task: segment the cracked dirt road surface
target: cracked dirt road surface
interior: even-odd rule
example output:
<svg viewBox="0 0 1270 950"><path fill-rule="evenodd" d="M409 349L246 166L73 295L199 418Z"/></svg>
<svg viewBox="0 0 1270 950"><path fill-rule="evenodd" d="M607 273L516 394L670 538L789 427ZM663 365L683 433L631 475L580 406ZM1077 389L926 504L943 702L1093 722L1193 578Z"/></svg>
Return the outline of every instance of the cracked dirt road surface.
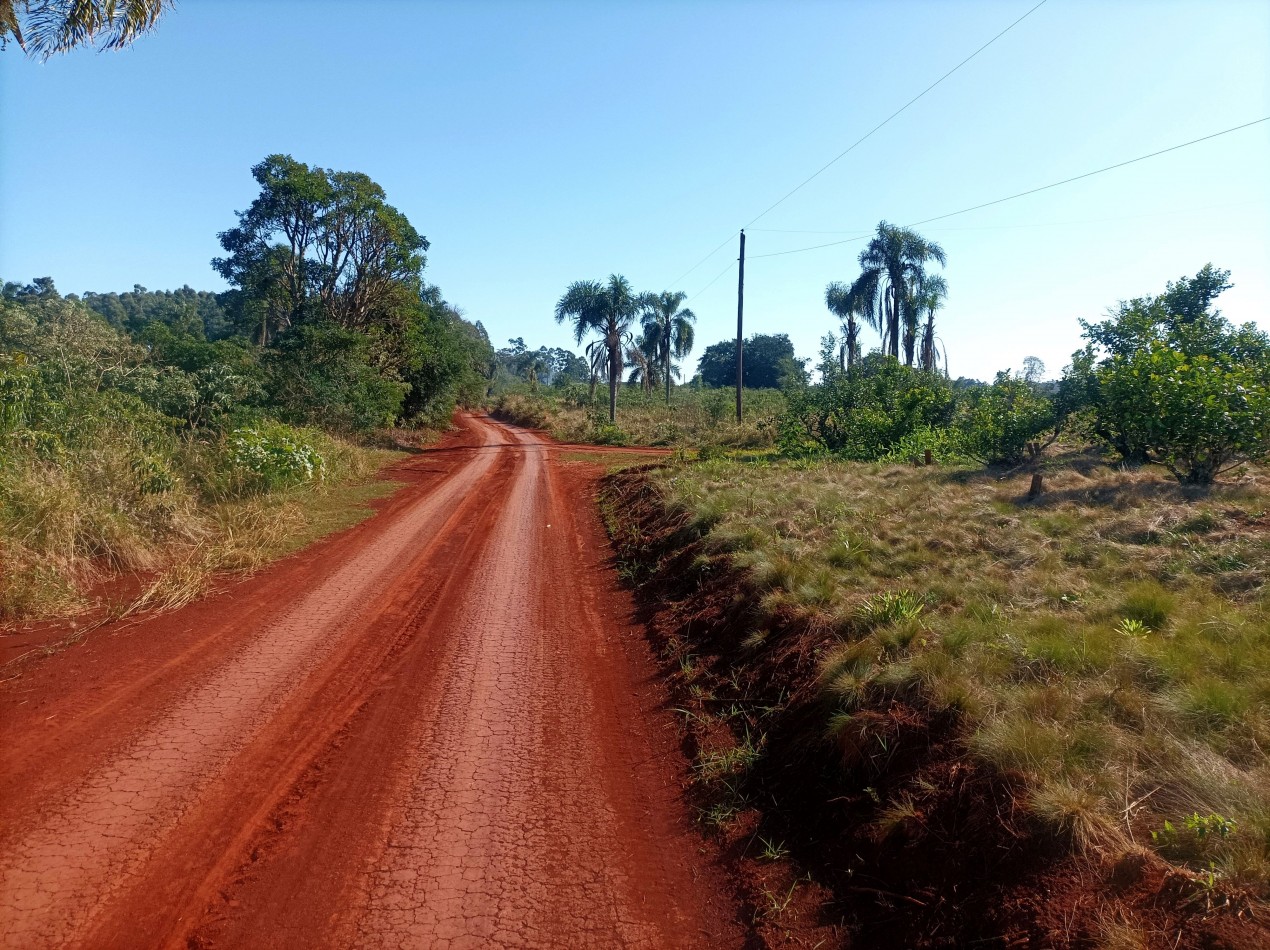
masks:
<svg viewBox="0 0 1270 950"><path fill-rule="evenodd" d="M406 482L374 518L184 610L102 632L0 684L0 947L727 947L743 942L724 883L692 827L679 793L684 766L651 662L612 570L592 499L597 469L571 461L537 435L468 416L457 435L397 466L392 477Z"/></svg>

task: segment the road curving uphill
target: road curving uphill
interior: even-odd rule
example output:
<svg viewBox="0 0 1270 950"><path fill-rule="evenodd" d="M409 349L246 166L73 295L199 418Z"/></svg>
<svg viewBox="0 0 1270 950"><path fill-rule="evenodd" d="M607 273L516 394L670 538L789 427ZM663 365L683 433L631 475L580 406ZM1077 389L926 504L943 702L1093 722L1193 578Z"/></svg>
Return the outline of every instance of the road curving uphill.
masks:
<svg viewBox="0 0 1270 950"><path fill-rule="evenodd" d="M730 903L686 818L678 793L683 765L643 647L611 570L590 496L595 484L534 435L470 416L456 436L402 464L395 476L409 483L373 519L218 595L52 657L0 687L0 947L198 947L729 946L742 942Z"/></svg>

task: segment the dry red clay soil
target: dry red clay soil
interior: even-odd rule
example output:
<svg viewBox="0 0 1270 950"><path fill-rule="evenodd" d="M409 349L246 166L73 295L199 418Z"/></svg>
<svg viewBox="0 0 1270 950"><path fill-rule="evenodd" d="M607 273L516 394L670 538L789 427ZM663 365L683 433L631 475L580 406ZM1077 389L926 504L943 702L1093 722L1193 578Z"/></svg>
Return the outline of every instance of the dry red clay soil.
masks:
<svg viewBox="0 0 1270 950"><path fill-rule="evenodd" d="M451 438L395 467L389 476L408 484L384 503L376 517L182 611L97 630L87 641L27 666L0 686L0 947L49 947L728 947L745 941L725 881L691 825L680 795L684 764L652 663L615 576L593 503L597 468L565 460L538 435L470 416Z"/></svg>

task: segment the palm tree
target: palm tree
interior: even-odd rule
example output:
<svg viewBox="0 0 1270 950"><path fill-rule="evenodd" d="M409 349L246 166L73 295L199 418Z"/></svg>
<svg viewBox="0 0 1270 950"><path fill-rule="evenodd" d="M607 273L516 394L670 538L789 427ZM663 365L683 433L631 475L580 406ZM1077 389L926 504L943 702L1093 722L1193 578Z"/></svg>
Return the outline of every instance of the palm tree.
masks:
<svg viewBox="0 0 1270 950"><path fill-rule="evenodd" d="M659 380L658 353L655 342L646 335L640 335L626 351L627 360L633 368L630 378L630 383L638 383L645 395L657 387Z"/></svg>
<svg viewBox="0 0 1270 950"><path fill-rule="evenodd" d="M174 4L171 0L40 0L0 0L0 45L11 37L28 54L46 60L56 53L63 53L103 37L102 49L121 49L155 26L165 10Z"/></svg>
<svg viewBox="0 0 1270 950"><path fill-rule="evenodd" d="M673 369L671 360L685 358L693 347L695 315L691 309L680 309L687 296L682 292L665 291L659 294L646 294L642 301L645 311L643 318L643 334L652 352L657 354L657 361L664 376L666 404L670 403L670 392Z"/></svg>
<svg viewBox="0 0 1270 950"><path fill-rule="evenodd" d="M909 229L893 226L884 221L879 224L877 234L859 256L862 272L847 291L849 309L860 315L882 335L883 351L898 359L903 331L906 365L913 366L918 313L912 290L925 274L925 263L935 259L942 267L946 262L946 255L940 246Z"/></svg>
<svg viewBox="0 0 1270 950"><path fill-rule="evenodd" d="M938 367L938 356L934 325L936 312L943 307L948 294L946 281L942 275L923 275L915 293L917 309L924 312L926 317L922 335L919 359L919 367L928 372L936 371Z"/></svg>
<svg viewBox="0 0 1270 950"><path fill-rule="evenodd" d="M844 371L853 366L859 354L859 325L856 318L862 314L860 308L861 301L853 298L850 287L840 282L834 282L827 285L825 297L828 309L842 321L843 336L840 357L841 366Z"/></svg>
<svg viewBox="0 0 1270 950"><path fill-rule="evenodd" d="M608 374L608 354L602 340L596 340L588 344L585 350L585 355L590 371L589 403L593 404L595 399L595 391L600 380L607 380Z"/></svg>
<svg viewBox="0 0 1270 950"><path fill-rule="evenodd" d="M624 362L623 346L630 338L630 328L640 308L641 299L634 293L627 278L614 274L605 285L595 281L581 281L571 284L556 305L555 316L558 323L572 320L576 342L580 343L587 333L593 331L599 333L607 358L607 373L610 396L609 404L610 422L616 422L617 387L621 379Z"/></svg>

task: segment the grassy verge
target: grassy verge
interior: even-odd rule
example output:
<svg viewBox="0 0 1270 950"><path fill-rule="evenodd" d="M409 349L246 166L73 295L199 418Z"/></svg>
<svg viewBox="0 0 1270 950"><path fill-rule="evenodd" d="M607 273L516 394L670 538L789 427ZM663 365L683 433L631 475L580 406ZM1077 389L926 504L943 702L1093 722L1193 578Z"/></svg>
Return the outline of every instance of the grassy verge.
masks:
<svg viewBox="0 0 1270 950"><path fill-rule="evenodd" d="M607 392L598 391L593 402L585 388L574 386L563 389L519 390L502 394L495 399L492 409L494 416L516 424L547 430L557 441L579 443L668 447L714 447L759 448L774 445L778 422L785 405L784 394L775 390L745 390L746 420L739 427L734 420L734 393L729 390L698 390L683 386L673 390L669 406L660 395L624 385L620 391L616 426L608 423Z"/></svg>
<svg viewBox="0 0 1270 950"><path fill-rule="evenodd" d="M1117 472L1088 457L1067 457L1047 474L1048 492L1028 502L1028 475L1003 478L977 470L916 468L829 462L715 460L610 478L606 505L626 570L657 603L651 611L697 738L705 820L721 828L753 806L768 812L752 836L773 846L785 840L805 865L824 869L846 917L851 889L889 893L920 906L960 900L961 939L995 938L1010 927L1031 927L1056 945L1174 946L1151 936L1162 926L1198 927L1195 917L1222 907L1235 917L1270 897L1270 619L1265 580L1270 574L1270 479L1259 472L1201 495L1152 472ZM909 908L904 927L869 935L886 947L900 934L917 946L942 918ZM1130 890L1155 874L1152 895L1117 899L1110 881L1132 867ZM1067 938L1045 931L1049 905L1063 907L1062 889L1070 891ZM1177 945L1198 944L1200 927Z"/></svg>
<svg viewBox="0 0 1270 950"><path fill-rule="evenodd" d="M319 538L360 521L371 512L366 503L391 491L393 484L373 479L381 467L402 456L397 452L367 449L314 430L289 430L321 460L320 474L275 483L244 470L225 439L181 445L156 462L129 439L102 438L93 449L51 459L30 452L9 454L0 473L0 619L42 619L72 615L90 607L90 591L118 573L140 573L151 578L139 599L128 605L109 605L112 612L180 607L206 591L217 574L252 571Z"/></svg>

